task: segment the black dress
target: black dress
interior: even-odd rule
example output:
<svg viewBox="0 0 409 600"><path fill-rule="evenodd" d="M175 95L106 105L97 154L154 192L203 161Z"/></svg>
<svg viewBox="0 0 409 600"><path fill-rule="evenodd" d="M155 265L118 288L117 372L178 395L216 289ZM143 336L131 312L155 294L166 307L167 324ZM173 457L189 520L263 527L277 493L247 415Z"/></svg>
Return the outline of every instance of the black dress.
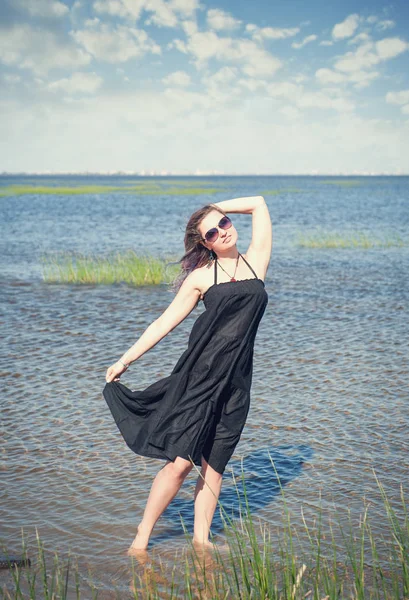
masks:
<svg viewBox="0 0 409 600"><path fill-rule="evenodd" d="M202 454L213 469L222 474L240 438L249 411L253 364L253 347L259 323L264 313L268 300L263 281L259 279L250 264L242 257L256 278L217 283L217 262L214 263L214 284L205 292L203 299L206 310L195 321L190 334L187 348L181 356L170 375L157 381L142 391L133 391L118 381L106 383L103 394L117 425L127 444L134 452L140 455L174 461L177 455L200 466Z"/></svg>

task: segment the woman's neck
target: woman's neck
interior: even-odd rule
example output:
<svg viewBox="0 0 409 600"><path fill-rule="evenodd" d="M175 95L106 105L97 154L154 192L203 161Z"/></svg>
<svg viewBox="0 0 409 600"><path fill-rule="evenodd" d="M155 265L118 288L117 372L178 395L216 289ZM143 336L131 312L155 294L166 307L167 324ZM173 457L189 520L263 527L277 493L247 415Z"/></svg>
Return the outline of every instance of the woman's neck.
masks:
<svg viewBox="0 0 409 600"><path fill-rule="evenodd" d="M216 258L219 262L221 264L229 263L237 260L239 253L237 248L236 246L231 248L230 248L223 252L219 252L216 256Z"/></svg>

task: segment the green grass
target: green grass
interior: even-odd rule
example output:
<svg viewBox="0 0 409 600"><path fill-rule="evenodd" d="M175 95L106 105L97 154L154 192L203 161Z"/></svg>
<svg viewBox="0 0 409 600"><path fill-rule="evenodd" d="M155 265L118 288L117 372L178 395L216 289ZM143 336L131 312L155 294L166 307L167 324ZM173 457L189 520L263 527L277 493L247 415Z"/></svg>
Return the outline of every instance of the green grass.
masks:
<svg viewBox="0 0 409 600"><path fill-rule="evenodd" d="M197 598L219 600L233 598L275 600L401 600L409 598L409 516L402 487L397 509L393 508L382 484L377 480L380 498L383 502L385 519L382 538L372 532L370 509L364 502L358 524L350 516L346 526L326 518L320 505L313 522L308 523L304 516L296 528L293 524L284 493L276 501L282 504L282 519L270 527L257 523L250 510L244 484L244 500L237 494L242 516L233 522L219 501L219 506L225 526L224 532L226 549L205 553L193 546L188 533L186 547L165 565L153 553L129 560L129 592L125 595L112 593L112 598L156 599ZM11 581L0 590L1 599L8 600L37 599L58 600L99 598L99 589L92 581L92 573L88 572L84 583L75 557L61 558L46 551L37 532L35 547L29 549L23 538L22 557L32 559L31 568L15 568L10 571Z"/></svg>
<svg viewBox="0 0 409 600"><path fill-rule="evenodd" d="M190 188L174 188L164 189L162 193L168 195L172 195L176 196L183 195L193 195L210 194L214 194L222 190L219 188L205 188L194 187Z"/></svg>
<svg viewBox="0 0 409 600"><path fill-rule="evenodd" d="M260 195L264 196L273 195L280 195L286 193L299 193L303 190L296 188L284 188L280 189L275 189L265 190L260 192Z"/></svg>
<svg viewBox="0 0 409 600"><path fill-rule="evenodd" d="M36 195L74 195L95 194L99 194L122 191L134 192L145 191L145 187L134 186L130 187L124 186L96 185L62 186L21 185L11 185L0 189L0 195L3 196ZM151 192L151 187L147 189Z"/></svg>
<svg viewBox="0 0 409 600"><path fill-rule="evenodd" d="M347 248L351 249L355 248L360 249L402 247L409 245L409 239L405 238L394 232L386 232L381 236L361 231L341 232L332 232L319 230L309 233L297 233L296 243L299 247L315 249L336 249Z"/></svg>
<svg viewBox="0 0 409 600"><path fill-rule="evenodd" d="M215 184L214 180L209 180L201 179L197 177L191 177L188 179L181 179L170 177L164 176L160 178L142 182L139 180L127 180L125 184L142 184L149 185L154 184L162 186L170 185L179 187L186 186L200 186L198 187L214 186ZM219 186L224 188L224 185Z"/></svg>
<svg viewBox="0 0 409 600"><path fill-rule="evenodd" d="M118 253L103 257L66 252L53 255L46 255L42 256L43 270L43 280L48 283L91 284L107 284L126 283L133 286L155 285L172 282L180 271L179 265L168 264L177 260L176 258L163 259L150 256L138 256L134 251L130 250L122 254Z"/></svg>
<svg viewBox="0 0 409 600"><path fill-rule="evenodd" d="M172 186L160 184L159 186L155 181L151 183L142 183L134 185L113 186L111 185L89 185L67 186L33 185L11 185L0 188L0 197L6 197L28 195L77 195L114 193L119 192L136 195L169 195L174 196L212 194L219 192L222 188L208 187L202 187L197 185L188 187L179 183L177 188L174 182L170 182Z"/></svg>
<svg viewBox="0 0 409 600"><path fill-rule="evenodd" d="M43 280L48 283L89 284L111 284L124 283L134 286L168 284L174 281L180 271L180 267L176 257L162 258L146 255L137 255L132 249L122 253L113 253L107 256L88 255L72 252L66 252L42 255L41 259L43 266ZM379 237L362 232L339 233L333 232L318 231L310 233L299 233L296 243L299 247L310 249L363 249L401 247L409 245L409 239L405 239L394 233L389 234Z"/></svg>
<svg viewBox="0 0 409 600"><path fill-rule="evenodd" d="M319 182L322 184L329 185L335 185L347 187L354 187L359 186L363 183L361 181L353 179L347 180L349 179L333 179L329 180L325 180Z"/></svg>

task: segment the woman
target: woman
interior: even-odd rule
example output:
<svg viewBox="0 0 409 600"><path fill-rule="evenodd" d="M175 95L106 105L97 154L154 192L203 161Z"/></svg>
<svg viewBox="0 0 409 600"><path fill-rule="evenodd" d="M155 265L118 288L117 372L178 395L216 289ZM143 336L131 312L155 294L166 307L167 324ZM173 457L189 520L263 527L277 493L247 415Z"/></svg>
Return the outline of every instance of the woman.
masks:
<svg viewBox="0 0 409 600"><path fill-rule="evenodd" d="M185 254L182 260L182 282L175 297L163 314L150 325L139 339L106 373L106 384L103 393L115 420L128 446L137 454L168 460L154 479L143 517L129 552L146 550L154 525L177 493L194 464L201 466L194 497L194 542L210 548L209 534L222 483L223 472L239 440L249 409L253 361L253 346L258 326L268 301L264 280L271 254L272 232L269 212L263 197L257 196L223 201L202 207L190 217L185 234ZM120 376L132 363L155 345L189 315L201 299L206 308L193 325L186 350L179 359L170 376L155 382L143 391L132 391L119 382ZM236 245L238 234L226 213L252 214L252 241L245 255L240 254Z"/></svg>

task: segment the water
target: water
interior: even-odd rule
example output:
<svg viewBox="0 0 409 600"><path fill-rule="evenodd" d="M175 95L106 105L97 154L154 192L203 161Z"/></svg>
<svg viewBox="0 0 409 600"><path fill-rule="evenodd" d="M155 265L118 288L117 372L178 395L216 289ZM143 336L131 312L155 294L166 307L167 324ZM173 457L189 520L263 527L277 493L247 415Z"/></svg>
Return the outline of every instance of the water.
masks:
<svg viewBox="0 0 409 600"><path fill-rule="evenodd" d="M276 531L284 505L269 457L274 460L294 523L301 525L301 508L308 523L314 521L318 505L346 520L349 509L353 521L358 522L364 496L371 501L370 512L377 536L389 531L373 470L385 487L392 504L398 504L401 483L408 490L408 350L408 247L365 250L307 250L296 246L296 233L320 228L342 231L357 229L381 236L385 231L407 237L409 217L409 178L357 178L354 185L328 184L329 178L287 177L207 178L206 183L221 190L213 195L184 195L132 196L122 192L87 196L25 196L0 198L0 220L2 328L1 409L2 414L0 536L12 554L20 553L22 528L33 550L36 527L49 552L78 555L81 577L88 582L90 570L100 590L129 589L128 560L124 554L142 514L153 477L164 463L134 455L123 443L102 396L106 370L166 308L173 297L164 285L156 287L48 285L42 281L42 254L70 250L100 254L129 248L158 255L182 255L184 227L190 214L204 203L273 190L284 190L280 195L265 195L273 221L274 247L266 282L269 302L256 339L251 411L241 440L227 469L221 499L233 511L237 506L231 473L240 474L242 459L253 514ZM133 389L146 387L156 379L168 375L185 347L194 321L204 309L202 303L174 331L132 366L121 379ZM191 532L195 476L194 471L155 528L151 547L166 563L187 545L179 522L181 514ZM251 237L251 216L232 214L239 236L238 249L245 253ZM49 178L50 184L125 184L132 178ZM24 178L2 178L0 186L24 182ZM2 572L0 582L12 587L10 574ZM215 517L214 533L221 531L220 518Z"/></svg>

